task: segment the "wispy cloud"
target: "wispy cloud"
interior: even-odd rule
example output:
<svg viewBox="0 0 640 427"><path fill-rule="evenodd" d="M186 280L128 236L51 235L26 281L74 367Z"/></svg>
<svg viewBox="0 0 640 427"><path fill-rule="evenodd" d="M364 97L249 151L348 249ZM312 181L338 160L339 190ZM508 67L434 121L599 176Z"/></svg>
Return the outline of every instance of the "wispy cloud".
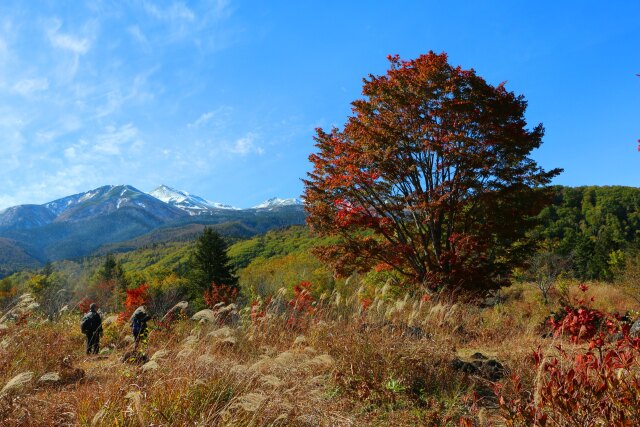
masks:
<svg viewBox="0 0 640 427"><path fill-rule="evenodd" d="M24 96L28 96L36 92L44 91L48 89L49 83L47 78L40 79L21 79L12 87L13 91L18 93Z"/></svg>
<svg viewBox="0 0 640 427"><path fill-rule="evenodd" d="M132 25L127 28L128 33L131 35L134 40L144 47L147 48L149 44L149 41L145 34L142 31L138 25Z"/></svg>
<svg viewBox="0 0 640 427"><path fill-rule="evenodd" d="M132 148L141 144L142 142L139 135L139 131L133 124L129 123L120 127L108 126L105 130L105 132L96 136L95 141L92 148L94 152L109 155L120 155L123 147Z"/></svg>
<svg viewBox="0 0 640 427"><path fill-rule="evenodd" d="M47 34L50 42L54 47L70 51L79 55L83 55L87 53L91 47L91 43L89 39L75 36L71 34L59 32L62 26L62 22L56 19L48 30Z"/></svg>
<svg viewBox="0 0 640 427"><path fill-rule="evenodd" d="M226 147L226 149L229 153L244 156L251 154L256 154L260 155L264 154L264 149L257 144L258 136L254 133L250 132L244 136L235 140L232 144Z"/></svg>
<svg viewBox="0 0 640 427"><path fill-rule="evenodd" d="M175 2L166 8L162 8L153 3L145 0L143 3L144 8L149 14L157 19L165 21L194 21L195 15L192 10L187 7L184 3L179 2Z"/></svg>
<svg viewBox="0 0 640 427"><path fill-rule="evenodd" d="M230 121L233 110L231 107L223 106L216 109L203 113L193 122L187 124L187 128L194 129L202 126L206 124L211 124L214 126L219 127L225 123L226 121Z"/></svg>

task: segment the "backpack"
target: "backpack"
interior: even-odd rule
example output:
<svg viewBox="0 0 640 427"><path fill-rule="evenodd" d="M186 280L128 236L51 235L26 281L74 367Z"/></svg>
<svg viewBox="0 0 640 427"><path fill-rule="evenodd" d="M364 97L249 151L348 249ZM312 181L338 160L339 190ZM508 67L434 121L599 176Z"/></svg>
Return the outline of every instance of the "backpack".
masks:
<svg viewBox="0 0 640 427"><path fill-rule="evenodd" d="M135 336L139 335L146 326L146 318L145 320L146 314L143 312L138 312L133 316L131 324L132 328L132 332L134 336Z"/></svg>
<svg viewBox="0 0 640 427"><path fill-rule="evenodd" d="M82 333L86 334L95 332L98 327L99 315L94 312L88 312L83 318L80 325Z"/></svg>

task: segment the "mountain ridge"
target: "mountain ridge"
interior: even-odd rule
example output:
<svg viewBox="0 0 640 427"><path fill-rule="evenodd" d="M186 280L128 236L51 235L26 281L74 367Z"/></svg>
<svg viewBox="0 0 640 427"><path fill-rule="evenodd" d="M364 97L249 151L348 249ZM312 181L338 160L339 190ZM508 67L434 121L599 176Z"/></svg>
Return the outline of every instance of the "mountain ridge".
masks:
<svg viewBox="0 0 640 427"><path fill-rule="evenodd" d="M301 204L286 201L291 199L271 199L280 202L258 208L240 209L207 200L198 196L166 186L157 187L164 192L158 195L167 201L128 185L108 185L57 199L41 205L27 204L10 207L0 211L0 239L4 239L0 259L0 276L11 272L10 264L19 267L38 265L51 261L81 257L112 248L118 250L139 246L147 241L169 241L194 236L203 226L214 226L228 236L245 238L275 228L304 223L305 214Z"/></svg>

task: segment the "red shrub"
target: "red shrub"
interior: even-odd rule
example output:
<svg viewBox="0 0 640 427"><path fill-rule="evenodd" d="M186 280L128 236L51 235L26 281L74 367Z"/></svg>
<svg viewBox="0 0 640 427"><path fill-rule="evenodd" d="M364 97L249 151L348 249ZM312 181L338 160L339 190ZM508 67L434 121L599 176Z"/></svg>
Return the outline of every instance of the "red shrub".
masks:
<svg viewBox="0 0 640 427"><path fill-rule="evenodd" d="M235 301L238 295L238 288L235 286L222 284L218 284L212 283L210 289L205 291L203 297L207 306L210 308L212 308L220 303L227 305Z"/></svg>
<svg viewBox="0 0 640 427"><path fill-rule="evenodd" d="M124 311L119 316L119 320L123 321L130 317L133 313L138 307L147 303L149 299L148 290L149 286L146 284L142 284L136 288L126 290L126 298L124 304Z"/></svg>
<svg viewBox="0 0 640 427"><path fill-rule="evenodd" d="M638 425L640 421L640 354L640 339L629 337L629 326L619 314L606 314L592 308L581 299L581 307L565 307L564 312L551 321L557 336L567 335L574 344L589 343L569 353L560 344L556 347L560 355L545 357L540 349L533 354L533 361L538 369L539 374L533 391L524 392L519 376L515 376L506 385L508 392L501 386L495 387L504 416L513 425ZM587 286L580 286L583 292L587 291Z"/></svg>
<svg viewBox="0 0 640 427"><path fill-rule="evenodd" d="M287 326L294 328L300 327L302 323L316 313L316 301L311 292L313 286L311 282L303 281L294 287L294 297L287 303L289 315L287 321Z"/></svg>

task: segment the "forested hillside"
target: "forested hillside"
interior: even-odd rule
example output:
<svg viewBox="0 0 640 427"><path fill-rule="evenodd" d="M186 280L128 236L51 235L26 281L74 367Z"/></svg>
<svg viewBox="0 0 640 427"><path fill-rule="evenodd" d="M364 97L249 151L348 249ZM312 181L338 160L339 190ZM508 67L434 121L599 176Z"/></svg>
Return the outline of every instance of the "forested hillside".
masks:
<svg viewBox="0 0 640 427"><path fill-rule="evenodd" d="M624 266L625 253L636 251L640 248L640 188L616 186L558 187L555 190L555 196L551 204L539 214L540 224L534 231L535 238L540 240L541 250L551 251L566 258L574 275L581 279L611 279L616 272Z"/></svg>
<svg viewBox="0 0 640 427"><path fill-rule="evenodd" d="M556 187L552 204L540 213L538 226L531 232L539 244L538 253L555 253L564 260L565 274L582 280L591 279L611 280L624 269L625 262L633 258L640 247L640 188L626 187ZM230 262L238 275L244 293L266 295L282 287L290 289L302 280L316 283L319 288L331 290L338 284L327 266L318 260L312 250L315 246L331 244L331 239L314 237L306 226L295 226L274 231L244 240L228 236ZM162 281L171 276L185 278L188 274L188 263L194 240L204 227L195 224L185 235L185 229L169 230L175 241L164 242L162 232L158 231L144 239L111 246L128 277L131 286ZM60 277L79 292L96 281L95 274L102 264L107 253L106 248L99 256L54 262L53 267L60 272ZM373 272L369 274L371 282L385 281L393 275ZM19 273L9 279L24 286L30 274ZM25 262L24 267L35 267Z"/></svg>

